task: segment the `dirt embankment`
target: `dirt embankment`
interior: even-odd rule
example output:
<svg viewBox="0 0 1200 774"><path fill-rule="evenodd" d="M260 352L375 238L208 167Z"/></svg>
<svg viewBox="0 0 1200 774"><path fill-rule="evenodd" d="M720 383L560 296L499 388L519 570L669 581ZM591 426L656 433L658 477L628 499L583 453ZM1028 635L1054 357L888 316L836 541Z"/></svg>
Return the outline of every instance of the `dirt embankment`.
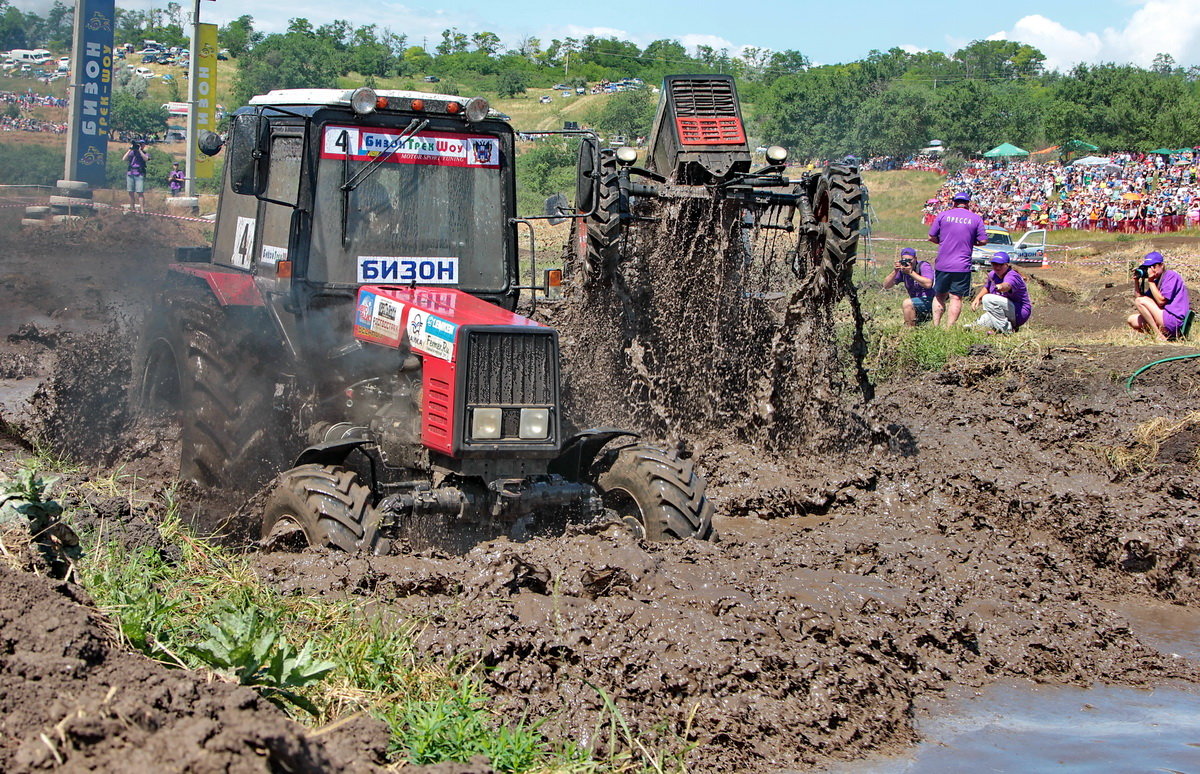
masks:
<svg viewBox="0 0 1200 774"><path fill-rule="evenodd" d="M1109 604L1149 597L1200 606L1200 476L1196 462L1200 428L1187 415L1200 410L1200 359L1165 365L1145 373L1128 395L1123 378L1146 361L1195 349L1094 345L1040 350L1032 345L1015 353L984 349L944 370L879 385L877 400L853 413L855 444L770 448L753 433L715 433L691 449L717 504L720 541L645 546L618 527L602 525L555 539L486 543L464 556L352 557L334 554L263 554L256 562L262 576L286 592L355 597L387 615L420 616L426 623L420 642L428 652L481 659L489 688L507 717L543 719L545 732L602 748L629 744L620 722L639 740L682 752L693 769L769 771L910 741L914 698L956 684L980 685L1009 676L1084 684L1099 680L1141 685L1172 677L1197 681L1195 668L1146 646ZM316 744L249 692L160 668L116 649L74 589L8 573L0 576L1 712L10 714L3 747L15 765L55 767L55 749L69 768L97 768L150 750L183 762L238 748L334 767L373 762ZM88 400L120 381L120 344L105 350L105 308L131 285L138 297L162 275L146 268L170 255L165 245L144 256L111 256L136 281L88 271L94 252L40 245L38 259L87 280L56 283L38 275L25 252L5 252L8 291L21 290L0 331L18 336L0 347L3 386L32 381L47 399L33 416L61 438L100 436L113 415L109 400L90 410ZM136 461L166 481L161 446L136 432L100 449L107 464ZM1044 301L1044 312L1067 324L1084 294L1063 293ZM380 729L365 728L355 746L375 750ZM53 314L92 289L97 303ZM830 413L821 439L835 438L840 414ZM229 758L232 771L251 758ZM226 758L199 758L197 768Z"/></svg>

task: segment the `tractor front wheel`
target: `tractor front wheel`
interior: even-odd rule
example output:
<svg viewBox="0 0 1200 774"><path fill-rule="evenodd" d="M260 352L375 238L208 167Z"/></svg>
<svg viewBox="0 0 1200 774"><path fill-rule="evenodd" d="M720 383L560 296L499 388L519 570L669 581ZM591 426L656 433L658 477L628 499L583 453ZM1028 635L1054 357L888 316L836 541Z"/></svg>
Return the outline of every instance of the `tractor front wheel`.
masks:
<svg viewBox="0 0 1200 774"><path fill-rule="evenodd" d="M391 544L380 535L379 513L372 505L371 490L360 482L355 472L344 467L309 464L290 469L281 474L266 504L262 526L262 535L268 543L299 527L309 545L334 548L349 552L386 553Z"/></svg>
<svg viewBox="0 0 1200 774"><path fill-rule="evenodd" d="M705 494L705 482L695 471L692 462L682 459L675 453L640 444L631 444L613 449L601 456L594 469L596 486L600 491L604 506L623 518L632 518L642 525L649 540L661 541L691 537L710 540L714 535L712 520L714 507Z"/></svg>

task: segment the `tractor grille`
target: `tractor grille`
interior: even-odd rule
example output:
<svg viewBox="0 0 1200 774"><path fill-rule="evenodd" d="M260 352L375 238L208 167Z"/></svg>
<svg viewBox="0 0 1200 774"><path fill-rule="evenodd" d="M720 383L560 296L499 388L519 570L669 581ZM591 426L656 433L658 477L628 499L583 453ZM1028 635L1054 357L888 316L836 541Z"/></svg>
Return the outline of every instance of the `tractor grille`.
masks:
<svg viewBox="0 0 1200 774"><path fill-rule="evenodd" d="M551 331L532 329L526 332L498 332L470 331L468 339L466 405L556 405L557 363L555 340Z"/></svg>
<svg viewBox="0 0 1200 774"><path fill-rule="evenodd" d="M726 80L683 79L671 82L671 93L673 98L676 117L695 116L724 116L737 118L738 114L732 84Z"/></svg>

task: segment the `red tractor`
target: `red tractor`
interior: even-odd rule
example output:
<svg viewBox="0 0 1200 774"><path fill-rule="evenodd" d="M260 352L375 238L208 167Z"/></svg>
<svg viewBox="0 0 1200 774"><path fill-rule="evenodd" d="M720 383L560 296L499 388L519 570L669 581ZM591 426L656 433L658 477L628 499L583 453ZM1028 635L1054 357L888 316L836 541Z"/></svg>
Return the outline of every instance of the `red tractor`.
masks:
<svg viewBox="0 0 1200 774"><path fill-rule="evenodd" d="M559 347L555 330L516 314L519 284L513 129L477 98L361 88L275 91L253 99L231 119L213 247L181 249L147 328L137 392L142 405L170 411L180 420L181 476L207 487L251 489L280 474L265 507L262 536L301 532L309 544L384 553L399 539L460 524L518 533L536 528L544 520L588 520L608 510L639 525L649 539L710 537L713 508L690 460L638 442L632 432L608 428L573 430L560 409ZM221 139L211 134L200 143L208 154L221 151Z"/></svg>

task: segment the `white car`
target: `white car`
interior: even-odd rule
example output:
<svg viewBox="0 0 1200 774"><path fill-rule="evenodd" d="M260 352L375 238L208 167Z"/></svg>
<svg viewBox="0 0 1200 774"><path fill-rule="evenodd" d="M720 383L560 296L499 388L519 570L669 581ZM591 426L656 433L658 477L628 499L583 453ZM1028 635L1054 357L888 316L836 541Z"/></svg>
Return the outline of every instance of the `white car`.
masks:
<svg viewBox="0 0 1200 774"><path fill-rule="evenodd" d="M147 79L155 77L155 73L147 67L137 67L132 71L136 76Z"/></svg>
<svg viewBox="0 0 1200 774"><path fill-rule="evenodd" d="M552 102L552 98L548 95L542 95L539 99L539 103L544 104L548 104Z"/></svg>

